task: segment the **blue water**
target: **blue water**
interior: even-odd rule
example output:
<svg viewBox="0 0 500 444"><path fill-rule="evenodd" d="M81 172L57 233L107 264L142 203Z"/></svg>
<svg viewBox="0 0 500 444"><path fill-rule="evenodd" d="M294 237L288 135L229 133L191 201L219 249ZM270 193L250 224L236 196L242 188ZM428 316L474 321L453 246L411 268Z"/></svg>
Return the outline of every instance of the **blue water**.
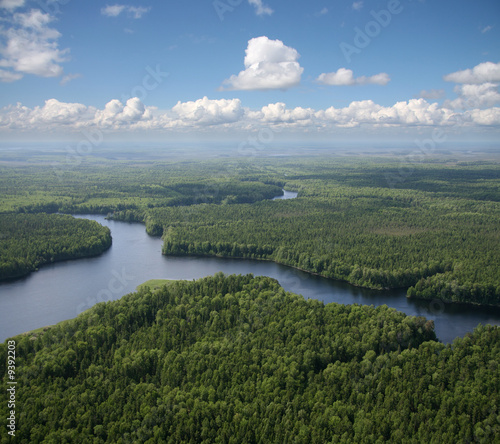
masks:
<svg viewBox="0 0 500 444"><path fill-rule="evenodd" d="M161 256L162 239L147 236L144 225L107 220L102 216L80 216L95 220L111 229L113 244L110 249L98 257L62 262L45 266L25 278L0 284L0 341L17 334L72 318L99 302L117 299L126 294L135 290L138 285L149 279L197 279L221 271L227 274L245 274L264 275L277 279L286 290L323 301L350 304L355 303L379 306L384 304L411 315L424 316L435 321L437 337L444 342L450 342L455 338L473 330L478 323L500 325L500 310L458 306L435 302L407 300L405 290L377 291L358 288L342 282L338 282L315 276L270 262L233 259L177 257Z"/></svg>

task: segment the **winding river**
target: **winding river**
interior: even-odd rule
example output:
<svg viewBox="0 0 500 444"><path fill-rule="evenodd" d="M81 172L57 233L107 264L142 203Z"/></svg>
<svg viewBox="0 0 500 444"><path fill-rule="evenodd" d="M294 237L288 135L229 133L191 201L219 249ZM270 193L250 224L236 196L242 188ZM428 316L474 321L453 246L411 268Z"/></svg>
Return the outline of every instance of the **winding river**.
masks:
<svg viewBox="0 0 500 444"><path fill-rule="evenodd" d="M435 321L437 337L443 342L450 342L455 338L473 330L479 323L500 325L500 310L453 305L440 302L419 301L407 300L404 290L376 291L354 287L346 283L329 280L270 262L234 259L182 257L167 257L161 255L162 239L147 236L144 225L108 220L103 216L89 215L82 217L95 220L111 229L114 243L110 249L98 257L62 262L45 266L24 278L9 282L0 283L0 341L21 333L72 318L99 302L117 299L126 294L134 291L138 285L149 279L197 279L221 271L227 274L245 274L264 275L277 279L286 290L330 303L387 305L410 315L424 316Z"/></svg>

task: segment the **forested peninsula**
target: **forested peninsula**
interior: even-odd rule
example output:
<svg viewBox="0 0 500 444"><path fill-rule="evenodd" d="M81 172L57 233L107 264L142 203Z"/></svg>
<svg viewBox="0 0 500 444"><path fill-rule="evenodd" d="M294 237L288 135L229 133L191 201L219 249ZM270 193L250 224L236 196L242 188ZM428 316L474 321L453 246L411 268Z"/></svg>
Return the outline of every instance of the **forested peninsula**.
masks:
<svg viewBox="0 0 500 444"><path fill-rule="evenodd" d="M250 276L226 276L219 274L193 282L172 282L154 292L148 286L115 302L101 303L72 320L15 338L18 421L15 442L66 442L93 443L162 442L168 443L221 442L231 443L284 442L313 443L336 442L467 442L492 443L500 435L498 404L500 348L500 327L478 326L474 332L447 345L436 342L432 321L408 316L387 307L327 304L285 292L274 279ZM1 389L5 394L7 344L0 344ZM8 418L7 402L0 403L0 416ZM4 432L0 442L12 442Z"/></svg>
<svg viewBox="0 0 500 444"><path fill-rule="evenodd" d="M83 219L77 219L69 215L49 214L41 213L37 214L0 214L0 281L24 276L46 264L71 259L93 256L100 254L110 247L112 242L110 230L94 221Z"/></svg>

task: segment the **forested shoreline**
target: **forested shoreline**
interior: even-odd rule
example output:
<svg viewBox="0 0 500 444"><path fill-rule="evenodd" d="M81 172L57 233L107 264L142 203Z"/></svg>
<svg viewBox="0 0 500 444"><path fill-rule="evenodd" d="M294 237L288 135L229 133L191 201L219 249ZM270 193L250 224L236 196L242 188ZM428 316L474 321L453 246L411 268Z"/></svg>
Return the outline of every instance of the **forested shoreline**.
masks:
<svg viewBox="0 0 500 444"><path fill-rule="evenodd" d="M41 213L37 214L0 214L0 281L25 276L46 264L67 260L99 255L110 247L112 242L110 230L94 221L82 219L76 219L72 216Z"/></svg>
<svg viewBox="0 0 500 444"><path fill-rule="evenodd" d="M447 345L436 342L432 321L408 316L390 308L320 303L284 291L275 280L265 277L217 275L190 282L173 282L153 292L147 287L113 302L101 303L76 318L53 327L15 337L16 355L17 405L21 406L16 433L17 442L172 442L310 442L493 442L499 432L498 409L500 327L478 326L474 332ZM0 344L0 374L5 377L7 344ZM0 404L0 413L7 418L6 403ZM4 377L0 389L7 389ZM3 433L2 442L10 442Z"/></svg>
<svg viewBox="0 0 500 444"><path fill-rule="evenodd" d="M361 165L354 169L338 167L336 171L315 164L310 171L297 176L288 173L286 187L299 191L299 199L277 202L259 202L252 205L224 206L207 205L184 208L155 208L146 212L144 218L149 234L164 235L164 254L233 257L270 260L329 278L346 281L354 285L376 289L395 288L408 288L408 297L495 306L500 305L500 278L498 271L500 264L500 208L497 184L500 180L500 170L465 167L422 166L412 177L391 188L381 180L382 172L394 172L389 167L379 168L380 174L365 172L360 179ZM430 184L435 182L437 191L429 192Z"/></svg>
<svg viewBox="0 0 500 444"><path fill-rule="evenodd" d="M395 160L386 158L358 159L331 157L326 158L239 159L161 163L109 162L103 165L91 164L60 174L42 165L8 169L0 166L0 186L4 192L0 200L0 212L36 214L40 212L93 213L105 214L116 220L145 223L147 234L164 237L163 254L233 257L269 260L329 278L372 289L407 288L407 297L491 306L500 306L500 164L493 162L455 162L444 159L414 164L410 171L402 170ZM281 194L282 187L299 193L298 199L271 201L271 197Z"/></svg>
<svg viewBox="0 0 500 444"><path fill-rule="evenodd" d="M433 321L409 316L388 307L329 304L288 293L272 278L224 275L220 274L191 282L172 281L158 290L141 286L138 291L111 302L97 304L73 320L15 337L16 442L137 442L310 442L493 442L500 433L499 398L500 327L480 326L447 346L436 339ZM485 305L500 305L500 165L496 163L457 163L443 160L415 165L412 173L402 175L393 159L291 158L168 163L96 162L59 173L46 165L0 167L0 268L8 276L52 261L102 252L112 242L108 229L94 222L56 213L100 213L117 220L142 222L150 235L163 236L163 254L238 257L273 261L359 286L381 289L407 286L408 296ZM6 393L8 341L0 345L0 390ZM299 192L297 199L271 201L283 188ZM0 415L8 419L7 402L1 402ZM11 442L5 433L0 442Z"/></svg>
<svg viewBox="0 0 500 444"><path fill-rule="evenodd" d="M355 198L342 202L322 201L318 199L300 198L295 201L260 203L252 206L224 208L208 206L185 209L160 209L150 212L146 225L152 235L161 233L157 226L164 226L164 254L233 257L270 260L329 278L346 281L355 285L377 289L409 287L408 296L438 298L455 302L467 302L488 305L499 305L500 283L498 276L498 242L492 242L498 231L497 219L492 219L479 213L461 218L455 208L438 213L439 207L396 210L393 201L371 203L375 208L364 218L366 207L359 206ZM429 290L429 284L434 284L435 289ZM476 233L471 230L480 225ZM343 211L338 210L342 204Z"/></svg>

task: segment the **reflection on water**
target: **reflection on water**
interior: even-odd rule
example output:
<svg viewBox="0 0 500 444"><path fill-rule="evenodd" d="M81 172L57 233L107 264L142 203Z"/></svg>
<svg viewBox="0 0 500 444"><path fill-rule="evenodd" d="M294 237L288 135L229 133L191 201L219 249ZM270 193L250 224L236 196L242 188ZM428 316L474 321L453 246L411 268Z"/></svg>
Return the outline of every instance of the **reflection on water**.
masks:
<svg viewBox="0 0 500 444"><path fill-rule="evenodd" d="M298 195L298 193L297 192L287 191L283 189L284 194L281 196L274 197L272 200L278 200L289 199L293 199L297 197Z"/></svg>

